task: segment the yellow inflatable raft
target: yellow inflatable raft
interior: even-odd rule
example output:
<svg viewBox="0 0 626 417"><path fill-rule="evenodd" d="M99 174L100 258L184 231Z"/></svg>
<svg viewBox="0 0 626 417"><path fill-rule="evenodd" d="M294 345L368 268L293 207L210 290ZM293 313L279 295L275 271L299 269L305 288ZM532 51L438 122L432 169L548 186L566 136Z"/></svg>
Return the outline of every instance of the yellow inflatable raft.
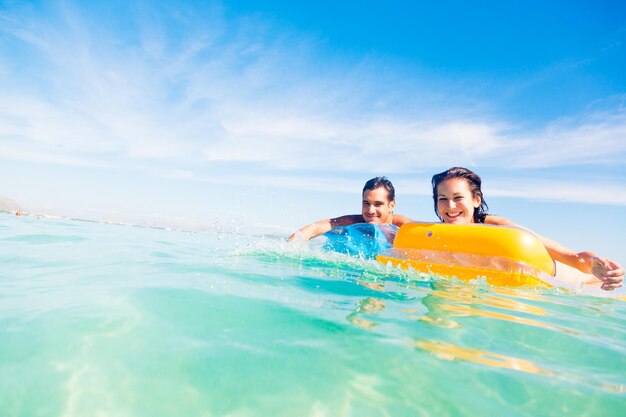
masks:
<svg viewBox="0 0 626 417"><path fill-rule="evenodd" d="M488 284L498 286L532 286L551 287L548 282L555 272L555 263L539 239L530 232L514 227L495 226L478 224L454 225L439 223L409 223L401 227L396 236L393 248L376 257L379 262L388 263L429 275L466 281L485 279Z"/></svg>

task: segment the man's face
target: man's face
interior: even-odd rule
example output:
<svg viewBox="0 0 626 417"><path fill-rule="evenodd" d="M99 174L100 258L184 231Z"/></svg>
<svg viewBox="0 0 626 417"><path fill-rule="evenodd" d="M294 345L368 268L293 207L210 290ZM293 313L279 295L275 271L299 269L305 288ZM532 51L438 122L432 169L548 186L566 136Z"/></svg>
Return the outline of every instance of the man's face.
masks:
<svg viewBox="0 0 626 417"><path fill-rule="evenodd" d="M395 201L388 201L388 192L384 187L380 187L373 190L367 190L363 193L362 208L362 214L363 218L366 223L381 224L391 223L393 210L395 206Z"/></svg>

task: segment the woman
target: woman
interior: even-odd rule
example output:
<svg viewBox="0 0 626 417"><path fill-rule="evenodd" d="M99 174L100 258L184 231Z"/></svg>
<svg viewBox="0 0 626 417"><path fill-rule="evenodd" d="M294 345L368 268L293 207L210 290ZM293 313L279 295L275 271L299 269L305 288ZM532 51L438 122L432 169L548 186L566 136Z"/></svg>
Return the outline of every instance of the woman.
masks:
<svg viewBox="0 0 626 417"><path fill-rule="evenodd" d="M502 226L519 226L505 218L488 214L488 207L483 197L481 189L481 180L479 176L466 168L454 167L435 175L432 179L434 206L436 214L443 222L454 224L481 223ZM618 263L590 252L575 252L552 240L537 235L544 245L553 259L587 274L591 274L602 281L601 289L606 290L612 290L621 286L623 281L624 269Z"/></svg>

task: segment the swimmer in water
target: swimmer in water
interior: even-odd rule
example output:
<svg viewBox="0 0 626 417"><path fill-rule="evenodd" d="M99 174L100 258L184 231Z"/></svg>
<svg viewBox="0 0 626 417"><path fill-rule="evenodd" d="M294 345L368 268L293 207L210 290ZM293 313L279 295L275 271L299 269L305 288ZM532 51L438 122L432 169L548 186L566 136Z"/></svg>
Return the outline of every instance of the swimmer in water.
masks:
<svg viewBox="0 0 626 417"><path fill-rule="evenodd" d="M488 207L482 194L480 177L468 169L460 167L453 167L432 177L432 187L435 212L442 222L452 224L480 223L501 226L520 226L503 217L488 214ZM591 274L602 282L601 286L602 290L612 290L622 286L624 275L624 268L615 261L600 256L590 251L576 252L550 239L537 235L553 259L587 274Z"/></svg>
<svg viewBox="0 0 626 417"><path fill-rule="evenodd" d="M362 209L361 214L346 215L334 218L324 219L303 227L289 237L288 242L299 240L306 241L327 232L333 228L339 226L346 226L359 223L382 224L392 224L399 227L404 224L412 221L410 218L393 212L396 204L395 199L395 190L391 182L385 177L375 177L366 182L362 192Z"/></svg>

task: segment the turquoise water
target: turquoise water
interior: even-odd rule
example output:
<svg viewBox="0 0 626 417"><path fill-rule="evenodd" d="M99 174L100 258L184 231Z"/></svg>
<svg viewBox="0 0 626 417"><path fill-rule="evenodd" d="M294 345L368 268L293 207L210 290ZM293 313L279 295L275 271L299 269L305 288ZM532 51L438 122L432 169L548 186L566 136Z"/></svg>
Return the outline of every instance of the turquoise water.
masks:
<svg viewBox="0 0 626 417"><path fill-rule="evenodd" d="M425 281L369 260L353 259L307 247L286 244L278 238L185 232L0 214L0 416L396 416L622 416L626 408L626 301L568 294L557 291L508 290L447 282Z"/></svg>

